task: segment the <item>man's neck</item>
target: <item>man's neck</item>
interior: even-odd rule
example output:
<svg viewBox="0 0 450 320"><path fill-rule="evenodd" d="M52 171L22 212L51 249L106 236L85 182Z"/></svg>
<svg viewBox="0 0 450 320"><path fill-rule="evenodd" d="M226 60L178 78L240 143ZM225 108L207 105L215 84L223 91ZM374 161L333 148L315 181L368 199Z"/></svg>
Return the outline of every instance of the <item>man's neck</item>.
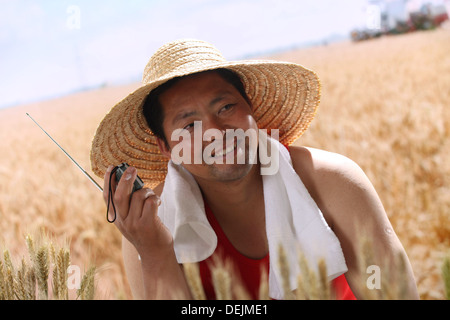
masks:
<svg viewBox="0 0 450 320"><path fill-rule="evenodd" d="M197 181L208 204L216 215L226 211L230 218L235 213L237 214L239 211L254 207L259 201L263 200L263 187L262 178L259 165L253 165L249 173L239 180L231 181L209 181L198 179Z"/></svg>
<svg viewBox="0 0 450 320"><path fill-rule="evenodd" d="M268 249L268 242L266 233L263 183L259 165L253 165L249 173L240 180L226 183L203 183L200 181L199 185L207 202L220 226L229 240L237 251L250 258L259 259L267 255Z"/></svg>

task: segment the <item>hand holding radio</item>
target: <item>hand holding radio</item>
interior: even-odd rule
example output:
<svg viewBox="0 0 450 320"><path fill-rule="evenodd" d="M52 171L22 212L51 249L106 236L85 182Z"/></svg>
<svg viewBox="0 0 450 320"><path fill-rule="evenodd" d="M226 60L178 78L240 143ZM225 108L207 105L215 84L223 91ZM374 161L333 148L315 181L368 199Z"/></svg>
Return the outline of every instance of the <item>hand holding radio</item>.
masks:
<svg viewBox="0 0 450 320"><path fill-rule="evenodd" d="M133 167L128 167L128 165L121 165L117 167L109 167L105 174L103 196L108 208L107 218L109 222L113 222L121 232L126 239L135 246L141 257L147 254L158 253L158 254L166 249L173 250L173 242L171 233L163 224L157 215L158 207L161 202L159 196L155 194L153 190L148 188L143 188L142 180L137 175L137 170Z"/></svg>
<svg viewBox="0 0 450 320"><path fill-rule="evenodd" d="M136 169L124 163L116 167L111 166L104 175L104 189L71 157L69 153L60 146L27 112L26 114L64 153L103 194L107 207L107 221L115 224L122 234L137 250L141 260L142 273L144 282L151 283L149 293L150 297L155 296L150 289L154 287L155 275L159 280L165 273L168 282L178 281L185 284L184 291L188 292L183 273L179 267L173 247L173 239L171 234L158 217L157 212L161 199L150 189L146 189L141 179L137 175Z"/></svg>
<svg viewBox="0 0 450 320"><path fill-rule="evenodd" d="M114 173L115 173L116 181L118 183L124 173L129 167L128 163L123 163L113 168L109 168L108 171L110 172L109 181L108 194L107 209L107 213L106 217L108 222L113 223L116 218L116 209L114 203L111 181ZM136 191L143 188L144 184L140 177L136 175L131 193L132 195ZM110 219L109 211L109 207L111 203L113 211L113 217ZM131 173L128 173L126 179L126 180L131 179ZM134 168L130 168L131 171L135 170Z"/></svg>

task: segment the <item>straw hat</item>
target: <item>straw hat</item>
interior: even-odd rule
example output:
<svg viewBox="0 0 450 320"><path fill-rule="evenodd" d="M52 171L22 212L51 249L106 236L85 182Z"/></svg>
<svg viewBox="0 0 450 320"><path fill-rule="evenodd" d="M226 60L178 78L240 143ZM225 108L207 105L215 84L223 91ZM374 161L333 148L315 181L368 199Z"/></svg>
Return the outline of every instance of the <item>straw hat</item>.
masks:
<svg viewBox="0 0 450 320"><path fill-rule="evenodd" d="M108 166L125 162L137 168L139 175L148 187L154 187L165 179L168 159L159 152L155 137L149 128L143 114L143 103L149 92L172 78L220 68L230 69L240 76L253 107L254 117L260 129L279 129L279 139L281 143L289 145L302 135L314 117L320 98L320 81L314 72L294 63L261 60L227 61L215 47L204 41L185 39L171 42L161 47L150 59L143 73L142 86L114 106L101 122L94 137L91 150L91 164L93 172L102 178Z"/></svg>

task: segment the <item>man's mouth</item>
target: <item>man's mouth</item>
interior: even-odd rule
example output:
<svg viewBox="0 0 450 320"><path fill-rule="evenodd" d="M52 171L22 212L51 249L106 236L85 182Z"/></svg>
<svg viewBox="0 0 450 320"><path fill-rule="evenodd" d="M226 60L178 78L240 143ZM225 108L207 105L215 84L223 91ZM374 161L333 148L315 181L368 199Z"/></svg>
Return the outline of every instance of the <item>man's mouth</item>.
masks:
<svg viewBox="0 0 450 320"><path fill-rule="evenodd" d="M229 153L233 152L237 147L237 140L236 140L233 145L230 146L225 149L223 149L217 152L216 153L214 149L211 155L211 157L215 157L216 158L225 156Z"/></svg>

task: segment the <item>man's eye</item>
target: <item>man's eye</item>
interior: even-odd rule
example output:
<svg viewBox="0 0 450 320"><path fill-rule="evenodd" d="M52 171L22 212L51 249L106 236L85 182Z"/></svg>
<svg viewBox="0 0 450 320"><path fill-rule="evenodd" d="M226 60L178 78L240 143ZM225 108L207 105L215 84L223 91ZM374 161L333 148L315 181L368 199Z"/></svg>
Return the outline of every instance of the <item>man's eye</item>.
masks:
<svg viewBox="0 0 450 320"><path fill-rule="evenodd" d="M228 104L226 105L220 109L219 113L225 111L227 111L233 108L235 104Z"/></svg>
<svg viewBox="0 0 450 320"><path fill-rule="evenodd" d="M187 125L182 129L188 130L194 126L194 123L191 123Z"/></svg>

